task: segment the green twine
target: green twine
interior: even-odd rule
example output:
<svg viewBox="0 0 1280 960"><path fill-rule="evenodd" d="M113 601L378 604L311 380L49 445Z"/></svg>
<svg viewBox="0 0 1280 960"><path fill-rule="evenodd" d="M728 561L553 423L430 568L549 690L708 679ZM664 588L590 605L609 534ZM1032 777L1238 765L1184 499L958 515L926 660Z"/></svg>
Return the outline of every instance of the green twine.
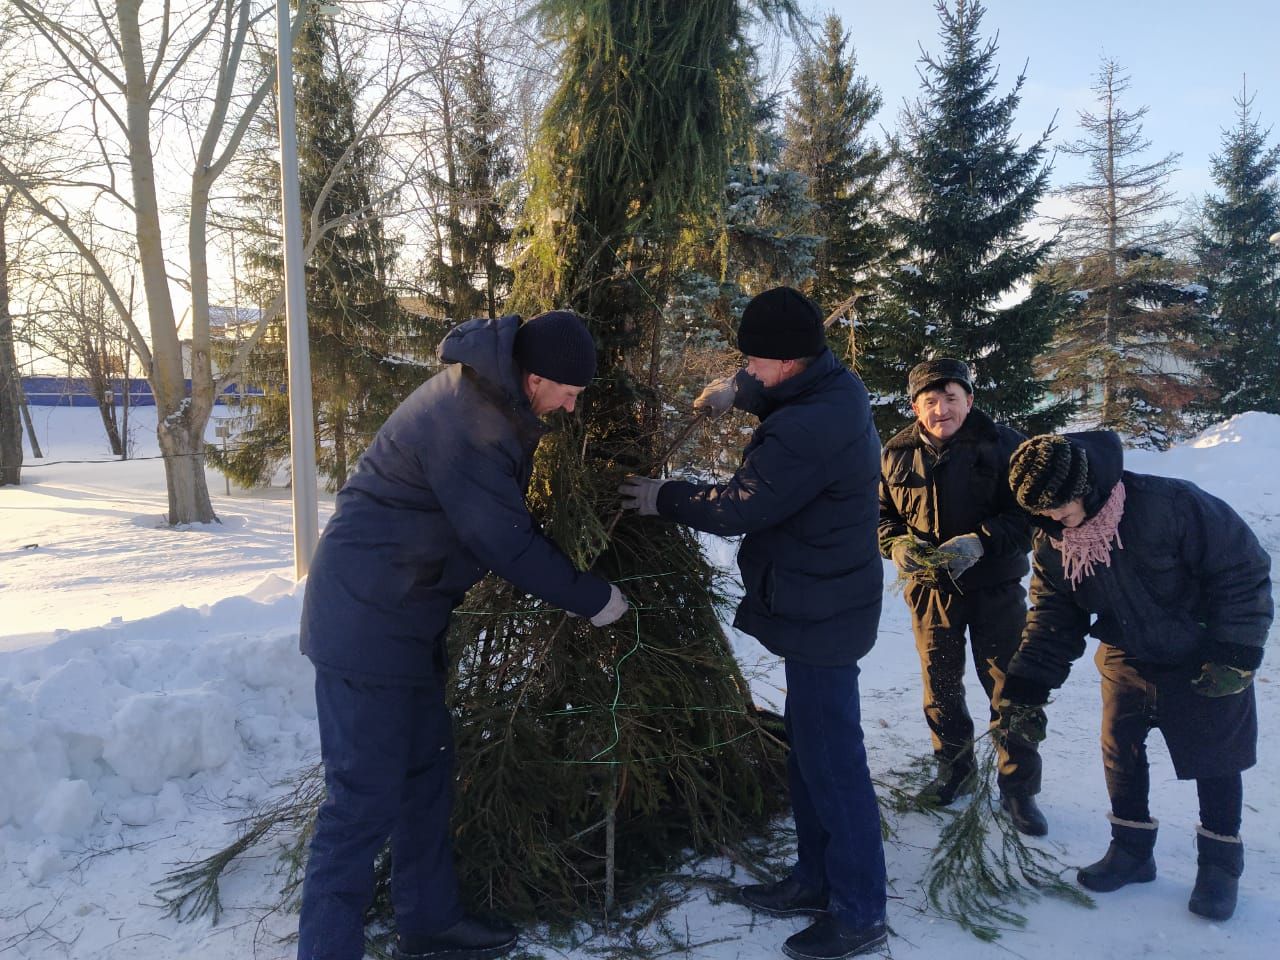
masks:
<svg viewBox="0 0 1280 960"><path fill-rule="evenodd" d="M668 705L623 704L621 700L622 688L621 668L624 662L644 647L640 632L640 612L645 611L659 611L681 609L676 606L643 606L628 604L635 620L634 630L635 642L614 664L615 682L615 693L612 703L606 707L596 706L571 707L544 713L543 717L581 715L603 710L608 712L613 732L613 741L587 760L551 760L526 762L575 765L619 765L625 763L657 762L690 756L727 746L750 735L754 731L750 730L726 740L720 741L687 752L628 760L600 759L617 748L621 741L619 714L621 710L652 712L711 712L748 716L748 711L730 707L687 707ZM564 610L548 607L531 610L479 611L454 611L459 615L482 616L556 613ZM672 572L656 574L641 574L620 578L616 582L672 576Z"/></svg>

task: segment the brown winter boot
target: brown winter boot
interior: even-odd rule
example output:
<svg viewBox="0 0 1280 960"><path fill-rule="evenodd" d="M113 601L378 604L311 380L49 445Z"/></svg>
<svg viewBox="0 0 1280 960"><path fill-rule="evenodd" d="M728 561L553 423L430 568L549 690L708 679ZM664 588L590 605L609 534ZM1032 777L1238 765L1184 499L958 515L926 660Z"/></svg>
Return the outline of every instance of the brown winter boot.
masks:
<svg viewBox="0 0 1280 960"><path fill-rule="evenodd" d="M1238 880L1243 871L1243 845L1239 836L1229 837L1210 832L1198 824L1197 829L1198 869L1195 883L1188 907L1191 912L1211 920L1225 921L1233 915L1237 902Z"/></svg>
<svg viewBox="0 0 1280 960"><path fill-rule="evenodd" d="M1097 892L1111 892L1130 883L1154 881L1156 874L1156 867L1153 855L1159 821L1139 822L1122 820L1109 813L1107 817L1112 826L1112 840L1106 853L1101 860L1080 869L1077 875L1078 882L1087 889Z"/></svg>

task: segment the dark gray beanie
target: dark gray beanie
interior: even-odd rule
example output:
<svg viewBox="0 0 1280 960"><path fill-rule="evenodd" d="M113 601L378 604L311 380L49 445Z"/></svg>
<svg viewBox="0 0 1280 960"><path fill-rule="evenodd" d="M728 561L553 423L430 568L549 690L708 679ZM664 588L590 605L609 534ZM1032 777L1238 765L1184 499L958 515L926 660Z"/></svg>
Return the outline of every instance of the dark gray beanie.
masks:
<svg viewBox="0 0 1280 960"><path fill-rule="evenodd" d="M521 370L561 384L583 387L587 386L595 374L597 361L593 339L582 318L574 312L561 310L547 312L531 318L523 323L516 332L514 347L514 357Z"/></svg>
<svg viewBox="0 0 1280 960"><path fill-rule="evenodd" d="M1034 437L1020 444L1011 456L1009 466L1009 483L1017 501L1026 510L1036 513L1059 508L1086 495L1090 488L1088 458L1084 449L1064 436L1047 434Z"/></svg>
<svg viewBox="0 0 1280 960"><path fill-rule="evenodd" d="M937 358L919 363L909 372L908 385L910 399L913 403L918 394L926 390L951 382L959 383L971 396L974 392L971 373L968 366L960 360L951 358Z"/></svg>
<svg viewBox="0 0 1280 960"><path fill-rule="evenodd" d="M744 309L738 330L738 348L744 354L755 357L784 360L815 356L825 350L826 344L823 316L815 303L798 291L789 287L778 287L766 291L753 298Z"/></svg>

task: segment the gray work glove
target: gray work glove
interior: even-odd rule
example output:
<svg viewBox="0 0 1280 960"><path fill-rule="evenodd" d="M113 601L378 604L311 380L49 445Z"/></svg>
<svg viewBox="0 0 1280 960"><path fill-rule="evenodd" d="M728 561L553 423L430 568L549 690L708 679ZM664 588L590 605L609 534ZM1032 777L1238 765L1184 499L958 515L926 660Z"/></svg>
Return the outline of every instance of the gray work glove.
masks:
<svg viewBox="0 0 1280 960"><path fill-rule="evenodd" d="M733 405L737 390L736 375L718 378L708 384L694 401L693 407L694 411L712 418L718 418L728 411Z"/></svg>
<svg viewBox="0 0 1280 960"><path fill-rule="evenodd" d="M916 549L924 544L914 537L903 536L897 539L890 548L890 554L891 558L901 573L912 578L927 568L916 558Z"/></svg>
<svg viewBox="0 0 1280 960"><path fill-rule="evenodd" d="M977 533L970 533L951 538L939 545L938 551L947 556L946 567L953 580L957 579L981 559L985 551Z"/></svg>
<svg viewBox="0 0 1280 960"><path fill-rule="evenodd" d="M628 601L620 589L616 585L610 584L610 597L604 607L596 614L590 618L590 623L596 627L604 627L620 619L629 609Z"/></svg>
<svg viewBox="0 0 1280 960"><path fill-rule="evenodd" d="M622 498L622 509L627 510L637 510L641 516L658 516L657 501L659 489L668 481L661 479L655 479L632 475L627 477L619 486L618 491Z"/></svg>

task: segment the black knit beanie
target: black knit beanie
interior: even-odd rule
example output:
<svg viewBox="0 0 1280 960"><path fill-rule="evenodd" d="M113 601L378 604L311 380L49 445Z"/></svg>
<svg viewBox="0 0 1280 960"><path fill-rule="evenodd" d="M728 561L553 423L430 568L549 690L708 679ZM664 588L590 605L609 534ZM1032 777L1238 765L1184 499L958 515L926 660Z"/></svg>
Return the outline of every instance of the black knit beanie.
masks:
<svg viewBox="0 0 1280 960"><path fill-rule="evenodd" d="M745 308L738 329L738 348L744 354L755 357L783 360L815 356L825 349L826 343L823 319L820 309L814 302L793 288L778 287L766 291L753 298Z"/></svg>
<svg viewBox="0 0 1280 960"><path fill-rule="evenodd" d="M1086 495L1090 489L1088 459L1085 450L1064 436L1047 434L1033 437L1019 445L1011 456L1009 466L1009 483L1017 501L1025 509L1033 513L1059 508Z"/></svg>
<svg viewBox="0 0 1280 960"><path fill-rule="evenodd" d="M585 387L595 375L597 360L594 342L582 318L572 311L551 311L531 318L523 323L516 332L514 347L514 359L521 370L561 384Z"/></svg>

